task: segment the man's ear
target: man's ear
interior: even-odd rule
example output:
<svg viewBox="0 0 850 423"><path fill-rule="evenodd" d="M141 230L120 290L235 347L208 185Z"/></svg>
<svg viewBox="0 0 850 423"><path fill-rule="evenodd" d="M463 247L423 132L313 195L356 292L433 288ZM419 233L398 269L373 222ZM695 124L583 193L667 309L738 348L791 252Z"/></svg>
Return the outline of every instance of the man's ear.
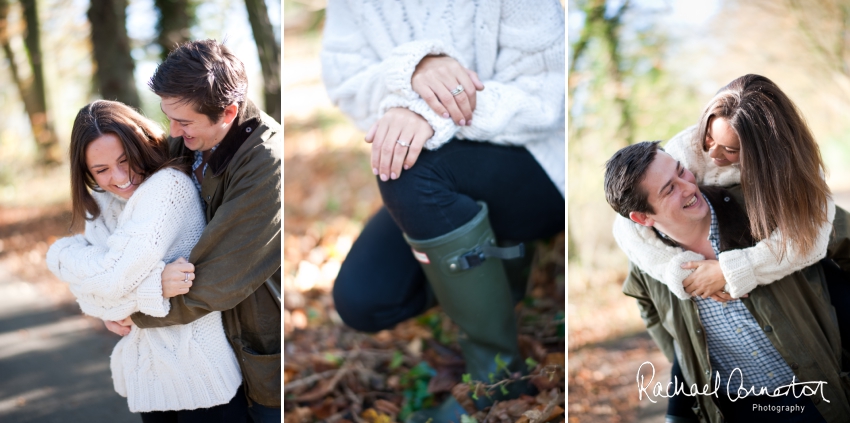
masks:
<svg viewBox="0 0 850 423"><path fill-rule="evenodd" d="M654 224L654 220L645 213L641 212L629 212L629 218L636 223L643 226L652 227Z"/></svg>
<svg viewBox="0 0 850 423"><path fill-rule="evenodd" d="M236 103L228 105L224 110L223 119L223 124L228 124L232 123L238 114L238 107Z"/></svg>

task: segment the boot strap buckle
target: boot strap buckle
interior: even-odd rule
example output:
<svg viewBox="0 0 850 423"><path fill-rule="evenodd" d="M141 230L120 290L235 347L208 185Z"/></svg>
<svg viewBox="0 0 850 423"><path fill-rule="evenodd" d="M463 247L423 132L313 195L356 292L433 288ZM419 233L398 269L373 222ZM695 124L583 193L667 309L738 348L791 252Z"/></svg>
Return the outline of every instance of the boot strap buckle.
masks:
<svg viewBox="0 0 850 423"><path fill-rule="evenodd" d="M485 260L489 257L505 260L513 259L523 257L525 253L525 245L522 243L511 247L500 247L490 246L478 247L458 257L458 266L460 270L465 270L480 266Z"/></svg>

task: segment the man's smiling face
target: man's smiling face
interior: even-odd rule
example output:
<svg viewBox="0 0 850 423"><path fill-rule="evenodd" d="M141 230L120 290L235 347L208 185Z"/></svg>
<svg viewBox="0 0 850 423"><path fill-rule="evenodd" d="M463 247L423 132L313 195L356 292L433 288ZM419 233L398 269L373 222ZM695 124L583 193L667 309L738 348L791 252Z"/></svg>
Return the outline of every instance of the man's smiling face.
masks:
<svg viewBox="0 0 850 423"><path fill-rule="evenodd" d="M653 226L667 234L676 233L691 228L695 224L706 218L709 209L696 184L694 175L671 156L663 151L658 151L640 183L640 187L647 195L647 200L653 209L654 213L646 213L632 212L629 217L636 222L645 226Z"/></svg>
<svg viewBox="0 0 850 423"><path fill-rule="evenodd" d="M182 137L185 146L189 149L195 151L207 151L219 143L227 133L235 115L231 116L227 109L224 114L217 122L212 122L209 117L196 111L191 103L182 102L180 98L164 97L161 101L161 109L169 120L169 129L171 137Z"/></svg>

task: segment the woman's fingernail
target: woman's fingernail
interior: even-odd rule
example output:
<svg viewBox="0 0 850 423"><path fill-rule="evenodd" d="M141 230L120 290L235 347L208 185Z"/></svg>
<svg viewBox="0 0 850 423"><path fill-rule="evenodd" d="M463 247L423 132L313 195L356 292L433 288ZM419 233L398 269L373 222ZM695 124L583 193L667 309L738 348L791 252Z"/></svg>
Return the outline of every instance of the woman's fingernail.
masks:
<svg viewBox="0 0 850 423"><path fill-rule="evenodd" d="M472 119L468 120L466 124L467 126L471 126L472 122L471 120Z"/></svg>
<svg viewBox="0 0 850 423"><path fill-rule="evenodd" d="M380 178L383 181L387 181L388 179L386 175L381 173Z"/></svg>
<svg viewBox="0 0 850 423"><path fill-rule="evenodd" d="M378 175L378 171L377 168L372 168L373 175Z"/></svg>
<svg viewBox="0 0 850 423"><path fill-rule="evenodd" d="M444 112L442 115L444 118L449 118L450 116L449 114Z"/></svg>
<svg viewBox="0 0 850 423"><path fill-rule="evenodd" d="M395 172L392 172L390 177L394 180L397 179L397 176Z"/></svg>
<svg viewBox="0 0 850 423"><path fill-rule="evenodd" d="M463 119L461 119L459 123L460 126L465 126L466 121Z"/></svg>
<svg viewBox="0 0 850 423"><path fill-rule="evenodd" d="M402 167L406 170L409 170L410 166L406 164Z"/></svg>

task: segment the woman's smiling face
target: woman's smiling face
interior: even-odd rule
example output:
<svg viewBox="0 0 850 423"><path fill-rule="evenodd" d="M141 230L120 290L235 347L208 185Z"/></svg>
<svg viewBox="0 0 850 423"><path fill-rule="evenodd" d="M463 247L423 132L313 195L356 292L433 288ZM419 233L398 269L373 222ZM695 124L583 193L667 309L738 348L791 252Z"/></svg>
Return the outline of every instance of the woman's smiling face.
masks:
<svg viewBox="0 0 850 423"><path fill-rule="evenodd" d="M141 178L131 170L123 145L117 136L111 133L107 133L92 141L86 148L86 165L90 173L100 188L126 199L130 198L140 182Z"/></svg>
<svg viewBox="0 0 850 423"><path fill-rule="evenodd" d="M726 118L719 117L715 117L710 120L705 142L706 147L709 149L709 155L717 166L727 166L740 161L740 140L735 130L729 124Z"/></svg>

